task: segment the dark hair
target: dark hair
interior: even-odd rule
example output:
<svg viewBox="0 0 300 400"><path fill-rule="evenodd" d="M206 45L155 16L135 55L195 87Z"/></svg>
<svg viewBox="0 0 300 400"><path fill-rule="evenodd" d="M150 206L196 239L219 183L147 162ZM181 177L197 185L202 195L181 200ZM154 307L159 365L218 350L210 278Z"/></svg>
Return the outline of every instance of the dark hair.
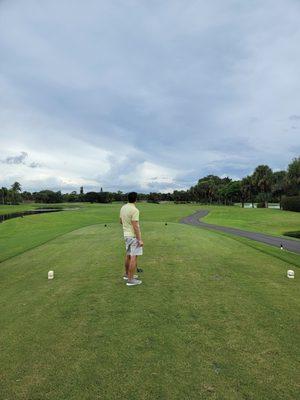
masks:
<svg viewBox="0 0 300 400"><path fill-rule="evenodd" d="M130 192L128 195L128 199L129 203L135 203L137 199L137 193L135 192Z"/></svg>

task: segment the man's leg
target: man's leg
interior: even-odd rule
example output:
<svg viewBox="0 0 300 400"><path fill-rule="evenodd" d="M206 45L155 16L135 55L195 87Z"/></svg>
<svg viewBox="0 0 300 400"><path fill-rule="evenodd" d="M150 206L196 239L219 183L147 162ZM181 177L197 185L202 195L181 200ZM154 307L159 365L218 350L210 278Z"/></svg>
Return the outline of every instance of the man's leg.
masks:
<svg viewBox="0 0 300 400"><path fill-rule="evenodd" d="M128 280L131 281L134 277L134 273L136 268L137 260L137 256L130 256L130 260L128 272Z"/></svg>
<svg viewBox="0 0 300 400"><path fill-rule="evenodd" d="M128 276L129 269L131 256L126 254L125 257L125 275Z"/></svg>

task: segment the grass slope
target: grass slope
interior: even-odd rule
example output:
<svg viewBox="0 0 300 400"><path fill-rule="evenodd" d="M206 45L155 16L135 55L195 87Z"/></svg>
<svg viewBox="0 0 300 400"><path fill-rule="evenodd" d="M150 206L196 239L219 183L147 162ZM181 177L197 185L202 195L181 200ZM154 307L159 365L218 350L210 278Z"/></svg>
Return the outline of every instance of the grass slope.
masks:
<svg viewBox="0 0 300 400"><path fill-rule="evenodd" d="M231 207L219 206L215 207L207 206L208 207L203 206L200 208L210 210L210 213L204 218L205 222L209 223L238 228L250 231L265 233L277 236L281 236L286 232L299 230L300 224L300 213L280 210L278 209L248 209L235 206Z"/></svg>
<svg viewBox="0 0 300 400"><path fill-rule="evenodd" d="M187 207L166 206L165 211L157 212L157 205L144 205L143 210L143 228L146 245L141 265L144 269L143 284L136 288L127 288L122 279L123 244L119 225L111 222L106 229L102 223L114 219L117 207L107 206L82 210L75 219L75 212L39 216L34 225L30 217L9 222L3 227L20 223L15 233L25 240L28 233L37 230L45 238L43 228L49 224L51 234L63 235L0 264L0 325L1 369L0 398L7 399L165 399L296 399L299 395L298 375L299 359L299 279L289 280L285 278L286 271L290 266L286 260L278 258L279 250L273 249L271 254L264 252L269 246L259 245L260 249L248 245L248 240L238 242L229 236L171 222L165 227L163 220L176 221L180 212L184 215L192 211ZM62 215L69 231L77 224L100 223L63 234ZM46 272L54 268L55 280L48 281Z"/></svg>
<svg viewBox="0 0 300 400"><path fill-rule="evenodd" d="M156 220L177 221L189 211L191 213L201 209L211 210L209 214L204 220L209 223L232 227L279 236L283 236L285 232L294 231L299 231L300 223L300 213L280 210L278 209L262 209L242 208L238 206L215 206L190 204L180 205L175 205L171 203L158 205L154 204L140 203L139 207L145 217ZM114 212L110 216L112 219L107 222L114 222L117 212L122 203L114 203L110 205L93 204L85 203L61 203L56 206L75 207L79 207L91 213L96 212L95 217L101 207L107 207ZM41 204L26 204L15 206L0 205L0 215L14 212L28 210L44 206ZM54 205L45 205L53 207Z"/></svg>
<svg viewBox="0 0 300 400"><path fill-rule="evenodd" d="M40 207L40 205L38 204L29 204L11 205L4 205L0 204L0 215L12 213L16 212L20 212L34 209Z"/></svg>
<svg viewBox="0 0 300 400"><path fill-rule="evenodd" d="M86 204L78 210L47 214L27 216L22 219L18 218L5 221L4 223L0 224L0 262L34 247L44 243L54 238L78 228L95 224L101 224L115 222L119 220L119 211L121 204L115 203L109 205L93 204ZM198 206L165 204L160 205L152 204L138 204L144 221L157 221L164 220L170 222L179 220L183 216L189 215L197 210Z"/></svg>

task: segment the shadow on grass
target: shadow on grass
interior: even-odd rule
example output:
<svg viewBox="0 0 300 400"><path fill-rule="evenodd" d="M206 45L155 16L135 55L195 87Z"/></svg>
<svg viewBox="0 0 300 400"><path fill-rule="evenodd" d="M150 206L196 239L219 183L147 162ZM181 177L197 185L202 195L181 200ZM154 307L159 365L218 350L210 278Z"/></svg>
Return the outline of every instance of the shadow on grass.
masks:
<svg viewBox="0 0 300 400"><path fill-rule="evenodd" d="M300 231L289 231L291 232L286 232L282 234L285 236L290 236L288 237L299 238L300 240Z"/></svg>

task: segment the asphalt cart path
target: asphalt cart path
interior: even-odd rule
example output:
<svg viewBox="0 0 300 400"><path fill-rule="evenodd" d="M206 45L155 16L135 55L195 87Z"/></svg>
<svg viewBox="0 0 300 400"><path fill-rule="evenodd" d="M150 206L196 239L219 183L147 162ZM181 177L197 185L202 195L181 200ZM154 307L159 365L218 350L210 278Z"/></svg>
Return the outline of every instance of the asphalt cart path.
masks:
<svg viewBox="0 0 300 400"><path fill-rule="evenodd" d="M287 250L296 253L300 254L300 241L273 236L260 233L252 232L229 227L221 226L204 222L200 219L208 215L209 211L205 210L201 210L187 217L182 218L179 222L186 224L223 232L246 238L260 242L280 248L282 245L284 250Z"/></svg>

